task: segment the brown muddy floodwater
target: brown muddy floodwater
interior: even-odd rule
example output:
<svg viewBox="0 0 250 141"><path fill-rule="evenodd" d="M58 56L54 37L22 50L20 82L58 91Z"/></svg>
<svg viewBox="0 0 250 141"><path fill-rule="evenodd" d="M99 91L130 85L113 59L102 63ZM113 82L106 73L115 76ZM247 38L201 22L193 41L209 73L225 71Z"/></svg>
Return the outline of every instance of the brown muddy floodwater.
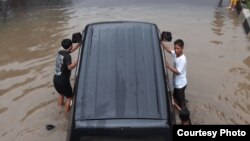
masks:
<svg viewBox="0 0 250 141"><path fill-rule="evenodd" d="M64 141L66 137L68 120L59 112L56 101L57 95L52 83L55 55L60 46L60 42L62 38L71 38L72 33L82 31L86 24L94 22L105 21L122 20L143 21L156 23L160 30L167 30L172 32L173 36L173 40L180 38L185 41L185 51L188 61L188 86L186 90L186 94L193 124L250 124L250 40L246 37L239 18L235 11L226 10L229 1L217 0L130 0L125 1L121 0L60 0L56 1L44 0L13 0L11 1L1 0L0 49L0 141L23 141L32 140L41 141L45 140L50 141ZM57 127L50 132L45 129L46 124L52 124ZM77 56L77 51L73 56L73 61ZM170 55L166 57L171 61Z"/></svg>

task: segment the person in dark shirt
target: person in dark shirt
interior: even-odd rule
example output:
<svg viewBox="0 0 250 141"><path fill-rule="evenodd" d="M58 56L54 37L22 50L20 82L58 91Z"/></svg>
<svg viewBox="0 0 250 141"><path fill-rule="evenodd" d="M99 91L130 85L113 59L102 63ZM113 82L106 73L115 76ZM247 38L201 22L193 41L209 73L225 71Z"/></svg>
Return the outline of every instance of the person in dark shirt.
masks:
<svg viewBox="0 0 250 141"><path fill-rule="evenodd" d="M179 117L181 120L181 125L192 125L190 117L190 113L187 107L185 107L185 106L181 108L179 112Z"/></svg>
<svg viewBox="0 0 250 141"><path fill-rule="evenodd" d="M61 47L62 46L58 52L56 58L56 64L55 68L53 81L55 89L59 93L58 100L58 106L61 107L64 105L64 97L66 97L66 102L64 108L65 112L69 112L70 110L70 105L73 95L72 86L71 88L70 80L71 70L75 68L77 65L78 61L76 59L76 61L72 63L71 57L70 53L74 51L78 48L80 47L81 43L73 44L71 40L69 39L63 39L61 43Z"/></svg>

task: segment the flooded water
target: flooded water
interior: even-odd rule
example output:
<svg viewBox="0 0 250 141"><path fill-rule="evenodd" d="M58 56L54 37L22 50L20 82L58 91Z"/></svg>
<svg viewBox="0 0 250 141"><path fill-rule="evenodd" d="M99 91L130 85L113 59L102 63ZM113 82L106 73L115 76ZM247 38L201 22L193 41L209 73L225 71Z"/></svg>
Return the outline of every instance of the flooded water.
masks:
<svg viewBox="0 0 250 141"><path fill-rule="evenodd" d="M164 30L171 31L173 35L173 40L180 38L185 41L185 51L188 61L188 86L186 90L186 94L193 124L250 124L250 40L246 37L239 18L235 11L227 10L228 1L218 0L115 0L11 0L1 0L0 22L0 126L0 135L1 141L24 141L33 139L39 141L45 140L52 141L63 141L66 137L68 120L59 111L57 105L57 94L52 83L55 55L60 46L60 43L63 38L71 38L72 33L82 31L86 24L94 22L119 20L142 21L156 23L160 30ZM44 127L48 124L52 124L57 127L51 131L47 131ZM77 58L77 51L73 56L73 60ZM172 61L168 54L169 61Z"/></svg>

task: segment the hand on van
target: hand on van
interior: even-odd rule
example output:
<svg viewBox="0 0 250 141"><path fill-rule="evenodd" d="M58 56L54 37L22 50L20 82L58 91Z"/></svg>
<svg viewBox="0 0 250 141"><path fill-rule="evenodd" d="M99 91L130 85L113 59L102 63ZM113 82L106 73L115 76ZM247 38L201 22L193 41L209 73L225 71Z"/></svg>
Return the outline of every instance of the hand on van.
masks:
<svg viewBox="0 0 250 141"><path fill-rule="evenodd" d="M167 68L171 71L176 75L179 75L181 73L175 68L170 66L168 62L168 61L165 62L166 68Z"/></svg>
<svg viewBox="0 0 250 141"><path fill-rule="evenodd" d="M81 42L77 43L73 43L73 46L71 50L70 49L70 53L74 52L74 51L80 47L81 47Z"/></svg>
<svg viewBox="0 0 250 141"><path fill-rule="evenodd" d="M161 44L161 45L163 48L164 49L169 53L171 53L172 49L168 46L166 41L162 41Z"/></svg>
<svg viewBox="0 0 250 141"><path fill-rule="evenodd" d="M75 68L77 66L78 60L75 61L75 62L69 65L68 64L68 69L71 70Z"/></svg>

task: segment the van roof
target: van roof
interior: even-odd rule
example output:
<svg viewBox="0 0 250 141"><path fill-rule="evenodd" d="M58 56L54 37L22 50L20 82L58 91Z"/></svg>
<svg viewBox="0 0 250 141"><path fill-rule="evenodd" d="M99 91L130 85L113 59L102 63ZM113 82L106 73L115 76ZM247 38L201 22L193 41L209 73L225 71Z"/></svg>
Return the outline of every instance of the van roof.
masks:
<svg viewBox="0 0 250 141"><path fill-rule="evenodd" d="M87 25L85 29L85 35L80 58L80 66L78 72L78 84L75 88L76 90L75 120L108 119L135 119L139 118L146 119L166 119L167 117L166 113L168 105L166 102L166 89L164 71L160 46L159 41L159 32L157 27L155 24L140 22L105 22L103 23L96 23Z"/></svg>

